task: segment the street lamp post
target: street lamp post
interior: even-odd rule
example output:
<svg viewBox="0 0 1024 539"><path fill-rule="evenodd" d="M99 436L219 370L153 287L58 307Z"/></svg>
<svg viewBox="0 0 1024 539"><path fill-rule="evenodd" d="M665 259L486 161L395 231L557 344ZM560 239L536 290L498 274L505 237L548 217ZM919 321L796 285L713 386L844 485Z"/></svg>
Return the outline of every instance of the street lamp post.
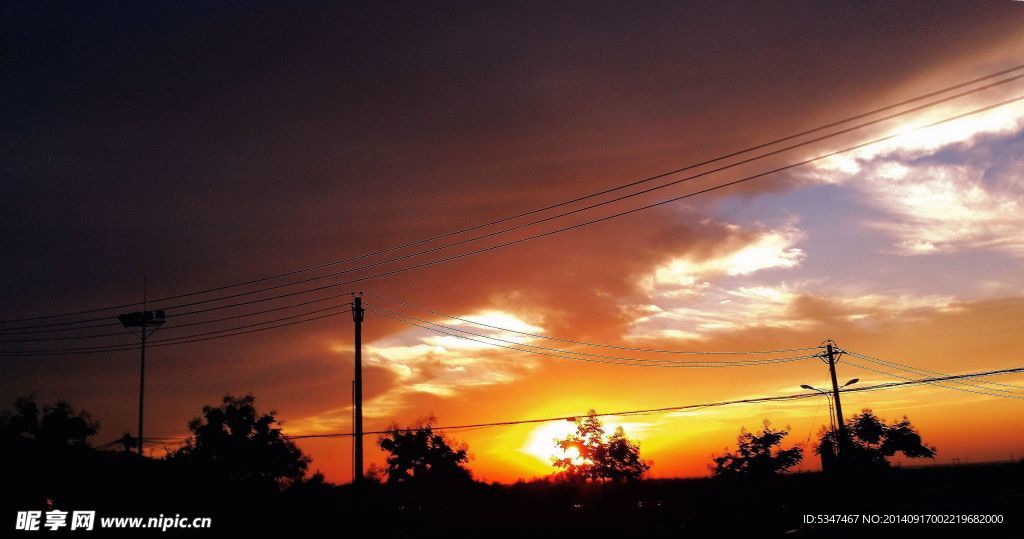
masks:
<svg viewBox="0 0 1024 539"><path fill-rule="evenodd" d="M834 412L831 393L805 384L800 386L801 388L815 391L821 394L826 398L829 410L830 430L834 435L836 428L834 416Z"/></svg>
<svg viewBox="0 0 1024 539"><path fill-rule="evenodd" d="M140 340L140 378L138 424L138 437L137 444L138 454L142 457L143 451L144 387L145 383L145 354L147 337L156 331L165 321L165 312L161 310L126 313L119 315L118 318L125 328L139 336ZM135 329L140 330L136 334Z"/></svg>
<svg viewBox="0 0 1024 539"><path fill-rule="evenodd" d="M799 386L804 389L815 391L825 396L829 405L829 409L830 427L833 438L833 449L838 456L837 421L832 400L832 394L828 391L817 388L806 384ZM841 389L859 382L859 378L853 378L838 388Z"/></svg>

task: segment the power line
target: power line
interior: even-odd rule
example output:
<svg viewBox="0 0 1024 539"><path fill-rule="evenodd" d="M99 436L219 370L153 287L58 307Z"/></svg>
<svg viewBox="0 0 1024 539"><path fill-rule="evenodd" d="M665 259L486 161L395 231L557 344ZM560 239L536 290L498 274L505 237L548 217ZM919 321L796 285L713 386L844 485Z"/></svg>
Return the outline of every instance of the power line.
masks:
<svg viewBox="0 0 1024 539"><path fill-rule="evenodd" d="M933 127L1020 101L1024 99L1023 95L997 103L883 137L787 165L771 170L643 206L591 220L475 250L376 274L312 288L288 295L331 288L397 274L412 270L428 267L480 254L569 231L649 209L699 195L733 186L776 173L801 166L837 155L896 138L919 130Z"/></svg>
<svg viewBox="0 0 1024 539"><path fill-rule="evenodd" d="M245 306L303 294L321 289L321 288L277 295L269 297L209 307L168 315L167 318L174 318ZM0 336L11 334L18 334L18 332L6 333L10 329L23 329L31 327L45 327L70 326L74 324L107 320L112 317L106 316L84 320L60 322L35 326L29 326L14 328L0 328ZM305 305L356 294L358 291L349 291L295 304L293 306ZM162 310L172 309L220 301L231 298L222 297L191 304L176 305L162 308ZM109 323L95 326L67 327L46 331L66 331L91 327L103 327L121 324L117 323Z"/></svg>
<svg viewBox="0 0 1024 539"><path fill-rule="evenodd" d="M87 329L102 328L117 326L122 326L121 322L111 322L96 324L75 326L72 324L83 324L88 322L108 320L112 317L103 317L88 320L60 323L62 324L48 324L33 326L38 329L18 328L13 329L26 329L23 331L7 331L11 328L0 328L0 336L50 333L68 331L75 331ZM57 326L66 326L64 327L55 327Z"/></svg>
<svg viewBox="0 0 1024 539"><path fill-rule="evenodd" d="M204 308L170 314L165 317L168 319L173 319L243 306L289 297L297 294L285 294L276 296ZM66 327L28 331L7 331L12 328L0 328L0 338L8 335L29 334L79 330L90 328L116 326L121 326L120 322L107 323L88 326ZM356 291L349 291L301 302L256 313L257 314L312 304L353 295L357 293ZM39 327L68 326L72 324L105 320L109 320L112 317L101 317L88 320L65 322L44 325ZM180 324L173 327L181 327Z"/></svg>
<svg viewBox="0 0 1024 539"><path fill-rule="evenodd" d="M241 302L234 305L246 305L328 289L432 266L488 252L565 232L628 215L695 196L740 184L878 143L893 139L918 130L925 129L1024 100L1024 95L973 110L866 142L779 167L774 169L643 206L553 230L434 260L366 276L259 299ZM237 295L194 302L165 308L168 309L218 301L246 294ZM213 307L206 310L213 310L224 307Z"/></svg>
<svg viewBox="0 0 1024 539"><path fill-rule="evenodd" d="M532 221L520 224L439 246L325 274L245 292L237 293L220 298L193 302L166 308L171 309L250 295L312 282L340 275L348 274L426 255L509 233L584 212L683 183L794 149L815 143L930 107L996 86L1024 78L1023 74L941 99L936 101L867 122L835 132L726 165L618 197Z"/></svg>
<svg viewBox="0 0 1024 539"><path fill-rule="evenodd" d="M225 296L164 307L164 309L173 309L203 304L240 297L296 285L356 271L438 251L555 219L665 187L761 158L806 144L834 136L867 125L914 111L925 107L922 106L852 128L757 157L729 165L713 171L703 173L622 197L525 224L446 245L362 266L289 283L281 284L256 290L237 293ZM877 143L910 132L930 127L1017 101L1024 97L1004 102L906 131L802 162L793 164L771 171L661 202L568 227L475 251L370 276L346 281L332 285L310 289L317 290L361 281L420 268L484 252L538 238L651 208L692 196L715 190L798 166L868 145ZM945 98L945 100L960 97L966 94L988 88L990 85ZM999 84L1024 77L1020 76L993 84ZM291 296L297 293L279 295L269 299ZM926 106L932 106L942 101L937 101ZM266 300L253 300L254 303Z"/></svg>
<svg viewBox="0 0 1024 539"><path fill-rule="evenodd" d="M447 318L464 322L487 328L518 334L535 338L593 347L631 351L654 353L695 355L750 355L797 352L821 349L820 346L810 347L752 351L689 351L662 349L653 349L612 345L559 338L516 330L484 323L470 319L455 316L410 303L395 299L376 292L367 291L363 294L374 296L387 301Z"/></svg>
<svg viewBox="0 0 1024 539"><path fill-rule="evenodd" d="M946 97L940 100L877 119L858 125L743 160L642 190L532 221L435 247L359 266L262 289L267 290L293 286L340 275L351 273L433 253L483 240L559 219L649 193L696 179L817 142L844 134L939 104L1002 84L1024 78L1024 74L965 92ZM256 292L245 292L237 295L245 295Z"/></svg>
<svg viewBox="0 0 1024 539"><path fill-rule="evenodd" d="M208 332L152 341L152 343L171 342L183 339L216 334L254 327L297 318L331 310L348 305L349 304L342 304L288 316L247 325ZM119 344L99 346L86 348L72 349L64 349L59 351L75 351L92 349L98 351L114 349L119 349L123 347L132 348L136 347L133 345L127 344L123 345ZM12 353L19 353L16 350Z"/></svg>
<svg viewBox="0 0 1024 539"><path fill-rule="evenodd" d="M808 392L784 395L760 397L645 409L594 414L598 417L627 416L664 413L741 404L795 400L807 398L820 398L821 394L817 392ZM867 386L840 389L841 393L850 393L891 389L920 384L963 379L1019 373L1024 372L1024 366L1004 369L918 379L913 379L905 381L884 383ZM578 414L574 415L458 425L431 427L436 431L506 426L563 421L571 421L589 414ZM330 433L284 436L291 440L304 439L350 437L352 433ZM363 434L375 435L386 434L394 432L413 432L414 428L400 428L387 430L369 431Z"/></svg>
<svg viewBox="0 0 1024 539"><path fill-rule="evenodd" d="M917 375L930 374L937 374L942 375L946 373L924 369L915 368L909 365L875 359L873 357L855 353L847 353L850 355L864 361L886 368L892 369ZM987 384L1012 387L1020 387L1009 384L1003 384L992 382L982 382L975 384L965 382L961 382L963 385L980 388L986 391L993 391L1011 394L1024 394L1024 392L996 387L991 387L980 384Z"/></svg>
<svg viewBox="0 0 1024 539"><path fill-rule="evenodd" d="M426 330L488 345L533 354L592 363L618 365L634 367L673 368L720 368L765 365L792 362L817 357L817 354L782 358L735 361L696 361L674 360L658 360L589 354L536 346L516 342L514 346L500 344L458 334L438 328L438 324L426 323L430 325L413 322L388 314L367 304L366 307L378 315L409 325L419 327ZM498 338L471 333L487 339L502 340ZM535 348L546 351L541 351L518 348L516 346Z"/></svg>
<svg viewBox="0 0 1024 539"><path fill-rule="evenodd" d="M881 365L916 374L935 375L946 375L949 373L915 367L911 365L897 362L846 350L842 350L843 352L858 358ZM1024 390L1024 386L990 381L981 381L981 383ZM995 391L997 388L985 388ZM1020 393L1020 391L1011 391L1013 392ZM1008 390L998 390L1002 392Z"/></svg>
<svg viewBox="0 0 1024 539"><path fill-rule="evenodd" d="M273 296L244 302L246 304L299 295L408 272L418 269L508 247L578 229L582 227L650 209L727 188L734 185L811 163L870 146L874 144L895 138L911 132L932 127L1009 105L1014 102L1024 99L1024 94L997 103L930 123L857 144L847 148L769 170L716 185L694 192L643 206L566 226L550 231L470 251L398 268L372 275ZM216 301L245 294L236 295L173 306L164 308L172 308Z"/></svg>
<svg viewBox="0 0 1024 539"><path fill-rule="evenodd" d="M818 391L793 394L721 401L705 403L603 413L596 413L595 417L628 416L654 414L731 405L792 400L820 397ZM891 382L859 387L839 389L843 393L847 393L882 390L927 383L1019 373L1024 372L1024 366L1004 369L918 379L912 379L900 382ZM575 415L528 419L446 426L431 427L437 431L508 426L559 421L571 421L589 414L577 414ZM298 435L286 435L285 438L293 440L304 439L350 437L353 432ZM388 434L395 431L402 432L413 432L416 428L400 428L394 429L363 432L372 435ZM158 437L147 440L184 440L188 437Z"/></svg>
<svg viewBox="0 0 1024 539"><path fill-rule="evenodd" d="M970 384L962 382L956 382L975 387L979 387L985 390L983 391L969 389L960 386L946 385L936 382L929 382L930 384L941 388L989 396L1004 398L1024 399L1024 396L1016 394L994 393L991 391L1001 391L974 384ZM907 380L913 379L912 378L894 373L865 366L847 359L845 363L858 368L875 373Z"/></svg>
<svg viewBox="0 0 1024 539"><path fill-rule="evenodd" d="M461 338L463 336L452 333L452 331L492 340L508 343L514 346L524 347L562 354L590 357L619 361L648 363L652 366L679 366L702 367L748 366L782 363L815 357L819 357L819 353L795 357L775 358L767 358L731 361L723 360L714 361L706 360L675 360L640 358L587 353L527 344L455 328L421 319L398 312L368 304L364 305L376 314L411 325L432 331ZM410 322L401 318L412 320L419 323ZM528 349L519 351L530 352ZM480 342L476 339L468 339Z"/></svg>
<svg viewBox="0 0 1024 539"><path fill-rule="evenodd" d="M250 280L156 299L154 302L169 301L259 283L367 258L423 244L539 213L631 187L740 155L847 123L981 82L1024 69L1024 64L957 84L827 124L676 169L593 193L529 211L427 238L357 256ZM1 320L0 323L23 322L79 315L138 306L138 301L125 304L47 315ZM887 119L925 108L952 99L980 91L1021 78L1016 76L998 82L957 94L929 104L891 115ZM834 136L857 128L851 128L828 136Z"/></svg>
<svg viewBox="0 0 1024 539"><path fill-rule="evenodd" d="M265 322L217 331L152 341L157 344L146 345L150 347L159 347L186 344L242 335L306 323L351 312L347 310L330 313L307 319L294 321L261 328L247 329L281 320L285 320L309 314L291 316ZM132 350L138 349L135 345L116 345L109 347L23 351L0 351L0 357L23 357L61 355L71 355ZM233 331L235 332L221 335L218 334ZM313 311L318 312L323 310Z"/></svg>
<svg viewBox="0 0 1024 539"><path fill-rule="evenodd" d="M254 304L326 289L430 266L482 253L571 230L630 214L752 180L860 148L892 139L907 133L927 128L1003 106L1024 99L1022 95L1011 99L963 113L921 126L832 152L798 162L789 164L769 171L749 176L665 200L584 222L472 251L372 275L298 291L237 303L231 306ZM0 352L0 355L32 355L22 352L4 353ZM51 355L55 353L62 353L66 351L42 351L42 355ZM221 306L200 310L209 311L228 307ZM93 353L103 350L91 350L84 353ZM218 301L225 298L205 301Z"/></svg>
<svg viewBox="0 0 1024 539"><path fill-rule="evenodd" d="M260 315L317 303L349 295L345 293L273 308L214 319L174 325L170 327L165 327L164 332L185 328ZM17 339L8 339L0 338L0 343L33 342L42 342L87 339L114 336L123 336L125 332L116 332L114 333L60 337L48 337ZM212 309L203 309L203 310L177 314L172 317L176 318L201 312L208 312ZM228 308L232 306L222 306L218 308ZM0 337L7 336L0 333Z"/></svg>
<svg viewBox="0 0 1024 539"><path fill-rule="evenodd" d="M931 385L942 388L987 396L1003 398L1024 399L1024 397L1020 396L1010 395L973 390L958 386L947 385L937 382L927 382ZM911 380L912 378L889 372L872 368L850 361L846 361L847 364L874 373L899 378L905 380Z"/></svg>

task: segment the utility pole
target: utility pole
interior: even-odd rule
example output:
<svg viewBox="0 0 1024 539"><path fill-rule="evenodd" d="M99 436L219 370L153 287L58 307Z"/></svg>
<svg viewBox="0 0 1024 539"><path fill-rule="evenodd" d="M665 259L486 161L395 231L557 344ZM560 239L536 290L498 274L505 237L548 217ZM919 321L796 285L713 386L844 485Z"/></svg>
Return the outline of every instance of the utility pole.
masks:
<svg viewBox="0 0 1024 539"><path fill-rule="evenodd" d="M826 342L827 359L831 377L833 392L833 396L838 427L838 445L840 462L842 462L844 449L846 445L847 434L841 407L839 385L838 385L835 365L836 361L836 356L834 347L834 343L831 339Z"/></svg>
<svg viewBox="0 0 1024 539"><path fill-rule="evenodd" d="M354 414L354 435L353 439L354 469L353 482L361 483L363 479L363 425L362 402L362 344L361 331L364 313L360 296L355 296L352 311L354 326L354 383L353 396L355 409Z"/></svg>
<svg viewBox="0 0 1024 539"><path fill-rule="evenodd" d="M145 326L143 325L140 338L140 373L139 396L138 419L138 435L137 446L139 457L143 456L144 442L143 443L144 434L143 430L144 420L144 398L145 376L145 356L147 335Z"/></svg>

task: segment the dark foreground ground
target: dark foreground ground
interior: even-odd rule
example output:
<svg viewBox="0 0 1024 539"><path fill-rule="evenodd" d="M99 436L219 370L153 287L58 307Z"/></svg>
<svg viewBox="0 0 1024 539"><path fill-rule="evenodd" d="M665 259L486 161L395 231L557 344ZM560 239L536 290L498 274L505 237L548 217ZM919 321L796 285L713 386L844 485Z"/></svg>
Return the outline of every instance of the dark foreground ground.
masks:
<svg viewBox="0 0 1024 539"><path fill-rule="evenodd" d="M207 534L194 529L122 531L121 536L237 536L242 533L304 537L325 534L335 537L608 537L1024 537L1024 463L1014 463L892 469L880 474L833 477L811 472L754 481L702 479L648 480L623 484L578 484L542 481L512 485L464 484L395 489L374 484L360 488L310 482L283 493L267 492L255 487L209 481L207 475L125 455L88 456L86 461L67 460L42 467L8 462L3 483L4 536L43 537L55 535L98 536L110 534L101 530L14 532L16 512L30 509L95 510L98 518L106 516L158 516L212 517L212 528ZM1002 524L957 522L975 516L1002 518Z"/></svg>

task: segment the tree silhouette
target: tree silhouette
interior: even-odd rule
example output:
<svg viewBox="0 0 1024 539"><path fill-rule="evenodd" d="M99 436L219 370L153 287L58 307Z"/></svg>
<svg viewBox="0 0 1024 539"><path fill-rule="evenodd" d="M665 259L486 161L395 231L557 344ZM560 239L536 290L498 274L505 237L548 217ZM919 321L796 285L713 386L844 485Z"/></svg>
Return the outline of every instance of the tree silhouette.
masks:
<svg viewBox="0 0 1024 539"><path fill-rule="evenodd" d="M66 499L80 489L89 489L94 496L101 481L109 479L109 468L101 453L90 446L87 440L96 434L99 426L85 411L78 411L64 401L42 406L31 395L17 398L12 409L0 411L0 476L3 477L4 488L0 490L0 506L37 507L55 499Z"/></svg>
<svg viewBox="0 0 1024 539"><path fill-rule="evenodd" d="M170 454L169 460L197 467L217 477L233 482L240 482L268 488L280 488L301 480L310 461L293 442L284 438L274 411L264 414L258 413L254 405L254 398L251 394L238 398L228 394L223 398L222 405L216 407L204 406L202 410L203 417L191 420L188 425L193 434L186 442L184 447Z"/></svg>
<svg viewBox="0 0 1024 539"><path fill-rule="evenodd" d="M560 440L555 440L556 445L564 452L576 451L577 455L560 458L553 458L553 466L562 470L565 477L571 479L599 479L601 476L599 463L604 460L605 447L604 442L604 430L600 421L596 416L596 411L591 409L586 417L575 419L577 431Z"/></svg>
<svg viewBox="0 0 1024 539"><path fill-rule="evenodd" d="M935 447L925 445L919 433L906 416L898 421L888 424L869 409L864 409L846 421L848 440L841 453L843 465L851 469L868 470L887 469L890 465L888 458L900 453L909 458L933 458L937 451ZM816 454L823 456L823 462L835 459L838 433L823 429L815 450Z"/></svg>
<svg viewBox="0 0 1024 539"><path fill-rule="evenodd" d="M389 454L387 458L387 467L383 472L387 483L392 485L403 484L447 484L470 483L472 479L471 472L463 465L469 461L468 448L463 444L458 444L450 440L442 434L433 432L433 424L437 419L432 416L421 419L407 429L400 429L396 424L391 426L388 433L380 435L378 442L379 447ZM372 476L379 476L380 472L375 469Z"/></svg>
<svg viewBox="0 0 1024 539"><path fill-rule="evenodd" d="M737 438L737 452L713 456L713 463L710 467L714 475L719 477L736 476L770 476L784 472L802 461L802 448L776 449L782 442L783 438L789 434L789 427L782 429L773 429L769 420L765 419L761 433L753 433L742 428Z"/></svg>
<svg viewBox="0 0 1024 539"><path fill-rule="evenodd" d="M619 426L607 442L606 457L604 469L604 475L613 480L622 480L637 479L650 469L653 463L649 460L644 460L640 458L639 444L626 438L623 427Z"/></svg>
<svg viewBox="0 0 1024 539"><path fill-rule="evenodd" d="M565 452L576 451L579 455L552 459L553 466L561 470L561 476L571 480L621 480L638 479L654 465L650 460L641 459L639 445L627 438L622 427L618 427L612 436L606 439L602 423L598 418L595 410L591 409L586 417L576 418L576 432L561 440L555 439L556 445Z"/></svg>
<svg viewBox="0 0 1024 539"><path fill-rule="evenodd" d="M5 443L14 443L32 441L44 446L53 448L68 447L87 447L87 438L96 434L99 424L91 419L90 415L84 411L77 411L66 402L60 401L53 405L47 405L40 409L33 395L17 398L14 404L14 409L0 412L0 433Z"/></svg>

